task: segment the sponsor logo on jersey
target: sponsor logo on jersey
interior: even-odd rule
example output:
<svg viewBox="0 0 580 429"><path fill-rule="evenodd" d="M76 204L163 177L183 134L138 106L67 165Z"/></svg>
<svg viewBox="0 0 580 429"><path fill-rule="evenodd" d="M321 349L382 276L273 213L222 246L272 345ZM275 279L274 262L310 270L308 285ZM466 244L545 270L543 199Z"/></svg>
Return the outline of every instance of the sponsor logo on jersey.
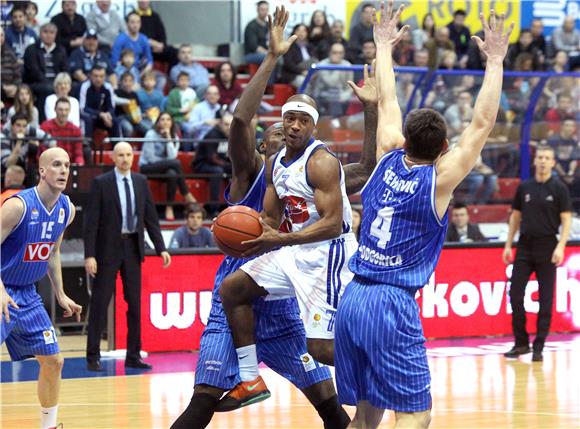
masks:
<svg viewBox="0 0 580 429"><path fill-rule="evenodd" d="M300 224L306 222L310 217L308 210L307 203L304 198L295 196L287 196L282 199L285 205L284 212L284 219L280 227L280 231L287 233L292 231L293 224Z"/></svg>
<svg viewBox="0 0 580 429"><path fill-rule="evenodd" d="M37 220L39 217L39 213L37 209L36 208L32 208L34 209L31 209L31 220Z"/></svg>
<svg viewBox="0 0 580 429"><path fill-rule="evenodd" d="M45 344L54 344L56 341L56 336L54 331L52 327L51 329L43 331L43 337Z"/></svg>
<svg viewBox="0 0 580 429"><path fill-rule="evenodd" d="M54 247L55 242L41 242L39 243L30 243L26 246L23 261L26 262L46 262L49 258Z"/></svg>
<svg viewBox="0 0 580 429"><path fill-rule="evenodd" d="M65 213L65 212L64 208L61 207L59 211L58 219L58 223L60 224L64 223Z"/></svg>
<svg viewBox="0 0 580 429"><path fill-rule="evenodd" d="M306 353L301 355L300 354L300 358L305 372L308 372L316 369L316 364L314 360L310 354Z"/></svg>

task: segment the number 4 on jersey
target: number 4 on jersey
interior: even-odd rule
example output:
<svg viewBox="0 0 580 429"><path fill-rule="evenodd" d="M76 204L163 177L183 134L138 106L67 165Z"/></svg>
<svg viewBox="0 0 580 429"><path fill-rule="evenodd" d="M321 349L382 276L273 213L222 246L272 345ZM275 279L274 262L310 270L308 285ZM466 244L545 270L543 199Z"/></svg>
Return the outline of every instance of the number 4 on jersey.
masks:
<svg viewBox="0 0 580 429"><path fill-rule="evenodd" d="M392 233L390 232L393 214L394 214L394 209L391 207L385 207L377 212L377 216L372 223L370 228L370 232L371 236L378 238L377 246L382 249L386 248L387 243L391 238Z"/></svg>

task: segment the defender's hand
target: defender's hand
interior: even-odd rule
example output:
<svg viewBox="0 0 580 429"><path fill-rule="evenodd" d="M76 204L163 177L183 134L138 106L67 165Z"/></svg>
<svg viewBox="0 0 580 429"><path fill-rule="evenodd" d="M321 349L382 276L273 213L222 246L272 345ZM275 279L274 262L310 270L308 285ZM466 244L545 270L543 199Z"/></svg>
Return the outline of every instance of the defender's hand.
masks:
<svg viewBox="0 0 580 429"><path fill-rule="evenodd" d="M381 45L395 47L399 42L405 33L410 29L410 25L405 25L399 31L397 28L401 14L404 9L404 5L401 5L393 17L393 6L394 0L389 0L386 14L385 9L384 1L381 2L380 22L377 20L376 13L373 13L373 32L374 40L377 46Z"/></svg>
<svg viewBox="0 0 580 429"><path fill-rule="evenodd" d="M292 36L287 40L284 40L284 30L289 18L289 13L282 4L282 7L277 7L274 15L274 19L268 14L268 25L270 38L269 43L269 50L274 56L278 57L284 55L297 38L296 34Z"/></svg>
<svg viewBox="0 0 580 429"><path fill-rule="evenodd" d="M507 53L510 36L516 23L512 21L506 33L504 33L505 14L501 14L499 17L499 21L496 25L496 18L495 11L491 9L489 23L484 18L483 13L480 14L480 19L484 32L484 42L477 36L472 36L472 38L476 43L480 51L489 59L493 59L494 58L503 61Z"/></svg>
<svg viewBox="0 0 580 429"><path fill-rule="evenodd" d="M347 82L352 89L356 96L362 103L369 104L378 104L378 95L376 81L375 76L376 60L373 60L372 65L370 72L368 64L364 64L364 78L362 87L358 87L354 82L350 81Z"/></svg>

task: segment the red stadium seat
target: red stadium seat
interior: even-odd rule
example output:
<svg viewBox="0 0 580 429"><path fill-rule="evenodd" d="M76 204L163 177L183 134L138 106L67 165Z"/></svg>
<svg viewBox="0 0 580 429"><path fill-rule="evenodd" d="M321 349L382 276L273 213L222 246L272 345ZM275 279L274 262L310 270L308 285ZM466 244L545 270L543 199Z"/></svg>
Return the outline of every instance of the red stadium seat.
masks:
<svg viewBox="0 0 580 429"><path fill-rule="evenodd" d="M508 221L511 207L509 204L498 204L494 205L473 205L468 207L471 223L502 223Z"/></svg>

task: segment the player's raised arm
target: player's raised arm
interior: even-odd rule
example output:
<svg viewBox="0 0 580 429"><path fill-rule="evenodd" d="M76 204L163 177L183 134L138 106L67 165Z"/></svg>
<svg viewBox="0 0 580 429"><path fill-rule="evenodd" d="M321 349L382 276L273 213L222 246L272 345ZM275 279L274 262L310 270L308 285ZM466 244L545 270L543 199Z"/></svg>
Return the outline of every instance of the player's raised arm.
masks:
<svg viewBox="0 0 580 429"><path fill-rule="evenodd" d="M442 156L437 163L438 176L437 183L437 195L443 197L452 193L455 188L473 168L495 123L499 107L503 78L503 61L506 55L510 36L514 26L513 21L508 29L504 31L505 16L501 15L497 23L494 9L490 14L489 24L481 13L480 17L484 31L485 41L476 36L473 37L482 53L487 57L486 69L483 83L475 104L472 122L462 134L457 146Z"/></svg>
<svg viewBox="0 0 580 429"><path fill-rule="evenodd" d="M283 6L277 7L274 17L268 16L269 36L269 51L258 70L244 90L234 112L234 116L231 126L228 149L228 154L232 164L232 189L237 187L236 181L245 180L256 172L256 163L261 162L261 157L256 153L255 138L252 122L253 117L257 113L269 79L280 56L284 55L297 37L292 35L288 40L284 40L284 30L290 14ZM239 193L244 194L245 189L241 189ZM237 195L232 195L233 199L237 199Z"/></svg>
<svg viewBox="0 0 580 429"><path fill-rule="evenodd" d="M376 15L373 15L374 40L377 47L377 66L376 75L379 98L378 109L378 122L376 159L378 160L384 154L403 145L404 139L402 132L402 115L396 94L396 86L392 55L394 46L401 40L405 32L409 30L409 26L405 25L398 31L397 26L404 7L402 4L393 17L393 0L389 0L386 12L384 2L381 2L381 11L380 22L377 21Z"/></svg>
<svg viewBox="0 0 580 429"><path fill-rule="evenodd" d="M353 81L348 81L348 83L359 100L363 103L364 109L364 137L361 157L358 163L352 163L344 166L346 194L349 195L359 192L366 182L376 165L376 149L377 131L378 111L377 107L378 103L378 98L375 74L376 64L374 60L370 72L367 64L364 65L364 76L363 87L358 87Z"/></svg>

